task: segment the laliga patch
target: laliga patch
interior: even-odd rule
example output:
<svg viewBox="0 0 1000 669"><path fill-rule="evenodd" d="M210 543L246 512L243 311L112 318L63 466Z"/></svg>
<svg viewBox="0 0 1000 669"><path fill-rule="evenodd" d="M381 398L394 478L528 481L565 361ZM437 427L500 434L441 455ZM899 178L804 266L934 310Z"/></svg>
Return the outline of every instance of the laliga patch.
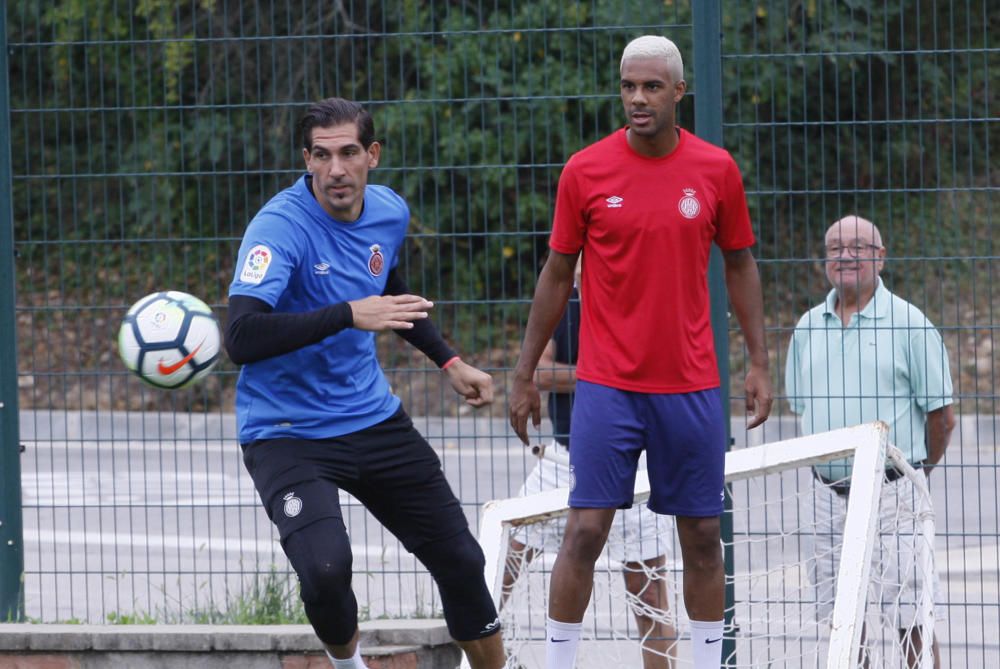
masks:
<svg viewBox="0 0 1000 669"><path fill-rule="evenodd" d="M380 248L380 244L373 244L370 248L371 254L368 263L368 270L372 276L379 276L383 271L385 264L385 260Z"/></svg>
<svg viewBox="0 0 1000 669"><path fill-rule="evenodd" d="M273 257L269 248L263 245L257 245L250 249L248 253L242 270L240 274L240 281L253 284L260 284L264 278L271 263Z"/></svg>

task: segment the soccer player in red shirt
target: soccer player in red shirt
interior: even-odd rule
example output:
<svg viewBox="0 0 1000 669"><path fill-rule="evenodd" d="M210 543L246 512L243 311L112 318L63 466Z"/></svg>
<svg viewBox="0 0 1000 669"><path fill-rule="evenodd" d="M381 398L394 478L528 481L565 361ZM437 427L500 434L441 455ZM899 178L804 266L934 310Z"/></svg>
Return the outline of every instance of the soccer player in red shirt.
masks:
<svg viewBox="0 0 1000 669"><path fill-rule="evenodd" d="M766 421L772 405L759 274L750 248L754 243L740 171L729 153L676 126L676 105L686 92L681 54L671 41L659 36L643 36L627 44L622 56L620 92L629 125L572 156L560 176L549 257L539 277L509 399L511 425L527 446L527 419L540 426L540 398L532 376L572 291L575 263L581 251L585 257L577 391L571 424L573 474L566 531L551 577L546 656L548 669L572 668L583 616L591 595L594 564L605 543L616 509L631 506L638 456L645 449L652 491L647 506L656 513L675 515L684 568L684 601L690 619L695 669L719 668L723 633L724 577L719 524L724 498L725 415L712 334L706 277L712 241L722 249L729 297L745 338L750 360L745 387L750 429Z"/></svg>

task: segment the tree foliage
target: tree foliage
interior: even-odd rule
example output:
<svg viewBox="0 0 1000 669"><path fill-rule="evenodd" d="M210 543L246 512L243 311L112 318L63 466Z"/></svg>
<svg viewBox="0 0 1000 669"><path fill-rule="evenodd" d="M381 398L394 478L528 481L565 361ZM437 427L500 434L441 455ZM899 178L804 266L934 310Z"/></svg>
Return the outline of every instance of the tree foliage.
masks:
<svg viewBox="0 0 1000 669"><path fill-rule="evenodd" d="M546 244L558 174L568 155L624 123L617 96L618 58L626 40L643 33L665 33L679 42L695 99L690 1L472 2L465 0L340 0L322 3L133 0L10 0L7 10L10 43L14 201L22 299L36 305L52 299L115 310L153 289L178 288L223 304L241 231L257 209L303 169L292 125L306 102L336 94L370 105L386 150L372 179L404 193L414 214L405 266L410 284L445 306L439 317L446 330L476 346L502 347L517 336ZM849 209L878 221L903 256L955 256L970 248L994 249L988 228L990 199L996 188L998 86L987 85L1000 60L988 37L1000 22L997 3L916 1L723 1L724 142L742 165L764 260L812 257L827 224ZM772 285L809 275L807 263L773 267ZM681 104L682 122L692 127L691 97ZM942 274L956 277L964 266L944 263Z"/></svg>

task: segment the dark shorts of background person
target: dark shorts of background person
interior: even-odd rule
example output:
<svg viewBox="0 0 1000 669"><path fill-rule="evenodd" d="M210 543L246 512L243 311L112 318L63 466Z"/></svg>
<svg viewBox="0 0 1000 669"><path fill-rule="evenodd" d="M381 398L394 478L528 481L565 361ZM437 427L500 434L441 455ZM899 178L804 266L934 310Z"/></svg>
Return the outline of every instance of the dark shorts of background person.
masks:
<svg viewBox="0 0 1000 669"><path fill-rule="evenodd" d="M572 418L570 459L573 470L569 505L576 508L626 508L631 506L639 457L645 450L651 491L647 506L655 513L691 517L711 517L720 515L724 509L724 475L726 442L725 417L719 388L677 394L643 393L623 390L578 380Z"/></svg>
<svg viewBox="0 0 1000 669"><path fill-rule="evenodd" d="M325 440L307 440L288 438L258 441L243 445L244 461L267 513L278 530L283 547L293 565L297 563L289 547L303 542L288 542L295 533L308 533L311 526L318 526L328 533L332 527L346 535L338 491L345 490L357 499L428 568L440 588L444 611L452 636L462 642L488 636L498 630L496 609L483 580L484 558L481 549L470 532L468 522L441 469L441 461L402 408L391 417L365 430Z"/></svg>

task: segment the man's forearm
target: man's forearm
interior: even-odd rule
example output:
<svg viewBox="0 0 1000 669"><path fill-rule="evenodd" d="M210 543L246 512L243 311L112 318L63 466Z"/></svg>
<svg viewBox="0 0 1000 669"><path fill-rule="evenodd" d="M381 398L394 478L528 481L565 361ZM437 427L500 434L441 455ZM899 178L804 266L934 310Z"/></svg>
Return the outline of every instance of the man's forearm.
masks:
<svg viewBox="0 0 1000 669"><path fill-rule="evenodd" d="M933 466L941 461L950 442L950 437L956 423L951 405L947 405L929 413L926 420L926 435L927 457L925 464Z"/></svg>
<svg viewBox="0 0 1000 669"><path fill-rule="evenodd" d="M535 382L539 390L560 393L570 393L575 391L576 381L575 366L548 360L543 360L538 363L535 373Z"/></svg>

